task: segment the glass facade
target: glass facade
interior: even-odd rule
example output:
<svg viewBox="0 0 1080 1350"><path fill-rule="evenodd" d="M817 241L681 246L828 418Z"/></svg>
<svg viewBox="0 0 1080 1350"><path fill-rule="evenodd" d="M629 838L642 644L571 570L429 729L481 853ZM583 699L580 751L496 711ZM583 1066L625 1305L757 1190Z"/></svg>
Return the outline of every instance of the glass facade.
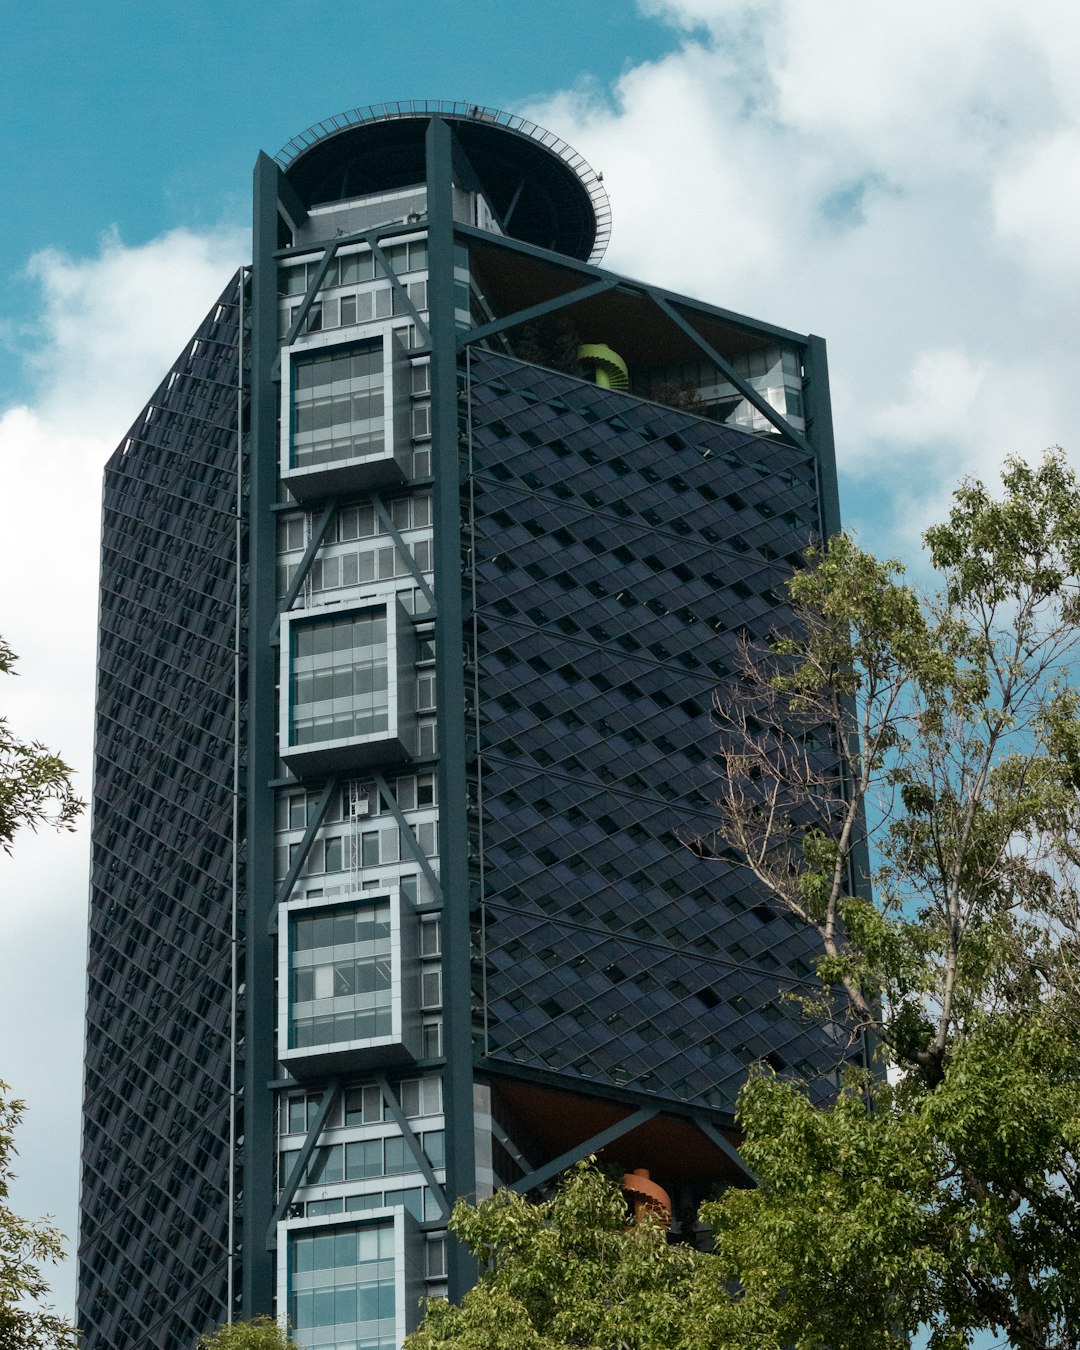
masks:
<svg viewBox="0 0 1080 1350"><path fill-rule="evenodd" d="M185 1350L227 1315L287 1314L305 1350L394 1350L417 1318L421 1295L464 1292L469 1272L444 1227L453 1199L523 1177L644 1104L660 1113L628 1139L627 1165L677 1169L683 1211L733 1173L711 1130L727 1130L748 1066L764 1058L825 1096L845 1052L782 995L812 985L811 944L727 859L697 856L680 838L710 820L710 697L746 640L762 637L785 618L784 579L823 530L825 460L802 434L828 427L827 399L815 415L810 340L679 301L732 368L725 383L645 285L595 290L596 271L572 272L597 244L595 201L562 153L467 107L448 130L437 183L416 189L442 130L375 119L370 160L363 126L309 147L287 184L260 160L255 257L247 292L236 278L108 467L103 561L80 1312L87 1350ZM580 344L611 340L632 373L628 390L599 387L577 359ZM579 294L551 332L511 320L560 295ZM796 421L779 427L751 407L760 394ZM467 161L480 186L453 183L454 166ZM454 210L426 215L430 189Z"/></svg>
<svg viewBox="0 0 1080 1350"><path fill-rule="evenodd" d="M391 944L390 903L386 899L362 906L354 905L296 915L291 919L290 960L290 1047L297 1048L385 1036L391 1033Z"/></svg>
<svg viewBox="0 0 1080 1350"><path fill-rule="evenodd" d="M337 348L325 354L306 356L294 363L290 467L298 468L382 454L385 448L383 343L375 341L343 351Z"/></svg>
<svg viewBox="0 0 1080 1350"><path fill-rule="evenodd" d="M289 1311L295 1342L306 1350L396 1350L394 1233L391 1224L290 1235L290 1290Z"/></svg>
<svg viewBox="0 0 1080 1350"><path fill-rule="evenodd" d="M298 745L372 735L389 730L389 704L386 612L381 610L297 623L291 627L291 662L289 744Z"/></svg>
<svg viewBox="0 0 1080 1350"><path fill-rule="evenodd" d="M231 1128L234 778L237 533L238 388L244 281L236 274L105 468L89 932L77 1318L84 1350L186 1350L228 1313L229 1211Z"/></svg>

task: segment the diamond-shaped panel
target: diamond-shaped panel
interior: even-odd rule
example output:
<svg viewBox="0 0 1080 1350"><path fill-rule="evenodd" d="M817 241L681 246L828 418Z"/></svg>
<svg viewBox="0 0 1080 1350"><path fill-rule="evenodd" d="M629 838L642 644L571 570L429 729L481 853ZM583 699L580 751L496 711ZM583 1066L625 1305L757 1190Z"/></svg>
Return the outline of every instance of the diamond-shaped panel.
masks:
<svg viewBox="0 0 1080 1350"><path fill-rule="evenodd" d="M761 637L785 622L785 580L818 534L816 465L799 449L490 353L472 353L470 450L478 744L483 788L482 990L490 1057L729 1111L748 1064L762 1057L827 1089L843 1052L822 1027L806 1025L783 993L808 988L815 942L766 902L745 873L727 862L696 857L679 839L712 827L708 795L715 746L708 713L715 684L735 666L741 636Z"/></svg>
<svg viewBox="0 0 1080 1350"><path fill-rule="evenodd" d="M231 890L236 562L237 366L241 279L238 273L107 466L104 503L80 1245L79 1321L84 1350L186 1350L227 1312Z"/></svg>

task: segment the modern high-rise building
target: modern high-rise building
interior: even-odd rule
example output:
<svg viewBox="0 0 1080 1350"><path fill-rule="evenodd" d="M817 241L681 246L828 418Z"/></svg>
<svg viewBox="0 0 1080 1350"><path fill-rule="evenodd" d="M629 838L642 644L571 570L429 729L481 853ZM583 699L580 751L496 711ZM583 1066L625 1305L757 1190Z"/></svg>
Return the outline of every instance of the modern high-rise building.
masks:
<svg viewBox="0 0 1080 1350"><path fill-rule="evenodd" d="M748 1065L761 1058L827 1093L846 1049L782 997L811 980L812 941L766 903L731 857L701 857L681 841L710 829L711 690L734 666L740 637L761 637L785 616L785 577L838 521L824 343L600 269L610 216L601 178L562 140L521 119L477 105L413 102L352 111L312 128L255 168L253 264L238 271L107 466L104 510L79 1299L85 1350L190 1350L199 1333L230 1317L287 1313L301 1345L317 1350L390 1350L416 1321L425 1294L460 1295L474 1277L465 1252L444 1234L451 1202L505 1185L535 1193L582 1155L648 1171L672 1198L677 1229L692 1239L698 1202L742 1177L732 1107ZM712 248L701 222L656 248Z"/></svg>

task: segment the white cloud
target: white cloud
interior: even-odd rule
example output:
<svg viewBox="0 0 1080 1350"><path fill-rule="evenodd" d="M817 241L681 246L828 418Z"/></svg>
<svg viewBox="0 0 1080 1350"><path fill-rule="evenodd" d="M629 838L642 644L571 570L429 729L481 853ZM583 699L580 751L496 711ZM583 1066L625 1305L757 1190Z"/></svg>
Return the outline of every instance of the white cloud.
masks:
<svg viewBox="0 0 1080 1350"><path fill-rule="evenodd" d="M41 289L40 343L27 357L40 385L33 405L52 430L85 435L90 428L98 438L114 445L153 390L249 248L243 231L225 228L208 234L179 228L139 246L125 246L115 229L104 236L96 258L78 259L49 248L32 256L27 271Z"/></svg>
<svg viewBox="0 0 1080 1350"><path fill-rule="evenodd" d="M911 523L939 515L956 480L967 471L991 476L1006 453L1035 455L1052 442L1080 451L1080 419L1071 396L1073 354L1066 340L1080 295L1080 184L1080 93L1068 74L1080 57L1080 10L1059 0L966 0L944 7L935 0L915 0L902 11L851 0L779 0L767 6L732 0L647 0L640 8L667 19L681 34L676 51L626 72L611 92L583 86L527 109L527 116L558 131L604 173L614 212L610 266L793 329L823 333L829 342L838 450L855 522L891 548L915 546ZM907 501L903 510L880 510L899 493Z"/></svg>
<svg viewBox="0 0 1080 1350"><path fill-rule="evenodd" d="M1026 148L1026 152L997 175L993 185L993 215L998 233L1014 248L1023 265L1055 285L1064 282L1073 286L1080 282L1080 249L1076 246L1080 235L1080 128L1073 124Z"/></svg>
<svg viewBox="0 0 1080 1350"><path fill-rule="evenodd" d="M223 229L201 234L181 229L139 246L128 246L110 232L94 257L76 258L50 249L34 256L28 270L40 288L39 316L31 331L17 331L29 389L22 403L0 410L0 472L9 506L0 540L0 573L6 578L0 608L0 631L19 655L18 676L0 685L0 712L23 738L41 740L74 766L79 793L89 795L102 471L105 461L247 252L242 232ZM74 1237L88 867L88 816L75 836L20 831L11 858L0 854L0 950L20 953L0 985L0 1026L5 1027L0 1072L28 1102L29 1116L19 1136L20 1162L12 1202L25 1213L54 1212L62 1229ZM74 1268L70 1261L53 1276L55 1301L62 1311L73 1304ZM14 324L3 329L11 347Z"/></svg>

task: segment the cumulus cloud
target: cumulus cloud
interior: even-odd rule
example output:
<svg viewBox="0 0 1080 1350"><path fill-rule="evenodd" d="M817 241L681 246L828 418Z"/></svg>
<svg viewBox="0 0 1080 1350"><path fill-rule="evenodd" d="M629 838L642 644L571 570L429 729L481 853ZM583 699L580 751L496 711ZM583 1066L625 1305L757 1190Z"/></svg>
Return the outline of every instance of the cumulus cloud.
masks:
<svg viewBox="0 0 1080 1350"><path fill-rule="evenodd" d="M81 258L48 249L30 259L28 273L39 289L33 330L5 324L5 343L22 363L26 397L0 411L0 470L9 507L0 541L0 573L6 578L0 608L0 631L19 655L18 679L3 678L1 713L21 736L40 740L72 764L81 794L89 793L97 599L96 588L102 469L105 461L248 250L239 229L201 233L179 229L143 245L126 246L114 231L106 236L94 256ZM0 991L0 1023L7 1031L0 1073L28 1102L31 1120L19 1136L20 1166L13 1202L28 1213L55 1212L64 1231L74 1235L86 900L88 883L88 816L73 837L20 832L11 858L0 853L0 950L20 952L20 961L8 965ZM74 1269L70 1261L54 1280L56 1303L62 1309L73 1304Z"/></svg>
<svg viewBox="0 0 1080 1350"><path fill-rule="evenodd" d="M678 31L678 47L661 59L631 68L611 90L584 85L529 106L527 116L556 129L604 171L615 218L608 265L745 313L828 338L839 458L850 520L891 550L917 548L917 526L944 510L950 489L965 472L993 476L1006 453L1035 455L1052 442L1080 451L1080 422L1071 396L1073 353L1064 339L1080 296L1080 186L1080 94L1071 75L1080 54L1080 11L1057 0L965 0L953 5L914 0L902 12L853 0L648 0L640 6ZM881 513L880 502L899 498L903 509Z"/></svg>

